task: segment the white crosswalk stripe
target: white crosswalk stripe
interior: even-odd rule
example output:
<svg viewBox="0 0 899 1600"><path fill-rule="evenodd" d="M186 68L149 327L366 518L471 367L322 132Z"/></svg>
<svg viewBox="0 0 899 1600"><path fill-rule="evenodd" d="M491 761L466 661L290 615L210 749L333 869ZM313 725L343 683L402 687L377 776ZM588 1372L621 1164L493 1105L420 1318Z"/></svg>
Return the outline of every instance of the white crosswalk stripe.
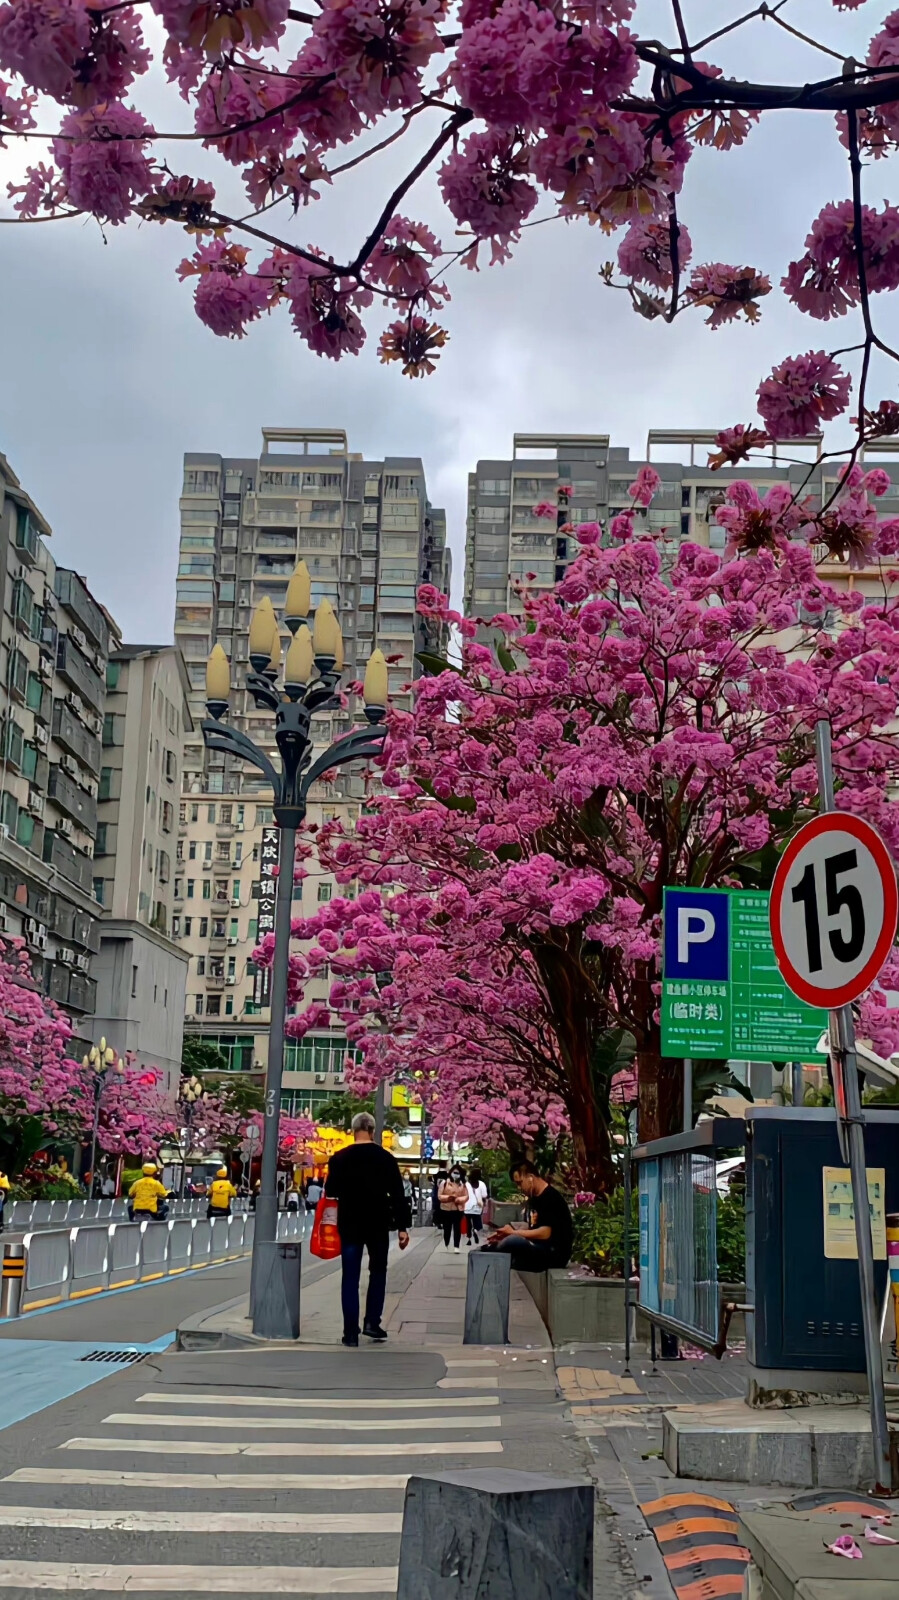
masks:
<svg viewBox="0 0 899 1600"><path fill-rule="evenodd" d="M0 1589L18 1590L21 1597L42 1591L71 1592L176 1593L181 1595L243 1593L262 1594L323 1595L396 1594L397 1567L250 1567L202 1565L114 1565L29 1561L4 1561L0 1563Z"/></svg>
<svg viewBox="0 0 899 1600"><path fill-rule="evenodd" d="M135 1532L196 1533L259 1532L277 1534L341 1534L400 1533L402 1523L401 1513L368 1514L362 1513L278 1513L266 1512L188 1513L176 1510L150 1511L145 1509L79 1510L63 1507L27 1507L0 1505L0 1527L68 1528Z"/></svg>
<svg viewBox="0 0 899 1600"><path fill-rule="evenodd" d="M416 1431L438 1428L442 1430L497 1429L501 1427L500 1416L437 1416L366 1419L324 1416L280 1418L241 1416L238 1423L233 1416L194 1415L186 1416L161 1413L112 1413L103 1419L105 1424L118 1426L229 1429L272 1429L298 1431L320 1430L329 1432Z"/></svg>
<svg viewBox="0 0 899 1600"><path fill-rule="evenodd" d="M244 1455L256 1457L281 1457L296 1456L308 1458L310 1451L309 1443L274 1442L266 1443L216 1440L214 1447L208 1442L176 1439L156 1440L142 1439L128 1440L97 1437L93 1438L75 1438L62 1444L61 1449L92 1452L143 1453L174 1455L194 1454L208 1457L214 1448L215 1455ZM411 1441L351 1444L316 1443L314 1452L317 1459L328 1457L425 1456L449 1456L447 1440L436 1442ZM464 1455L503 1453L502 1441L474 1440L459 1444L459 1453Z"/></svg>
<svg viewBox="0 0 899 1600"><path fill-rule="evenodd" d="M404 1473L334 1474L289 1473L254 1473L252 1479L253 1490L292 1489L307 1489L361 1493L404 1489L411 1475ZM0 1481L6 1483L147 1488L147 1471L42 1467L26 1467L15 1470ZM208 1492L235 1491L246 1492L248 1481L245 1473L179 1473L166 1470L165 1487Z"/></svg>
<svg viewBox="0 0 899 1600"><path fill-rule="evenodd" d="M336 1410L347 1409L366 1411L370 1410L401 1411L426 1406L438 1411L446 1408L495 1407L499 1405L499 1396L437 1396L376 1398L278 1397L250 1395L233 1396L205 1391L201 1393L147 1393L136 1397L136 1403L195 1406L219 1404L234 1407L276 1408L280 1411L325 1409L330 1413ZM469 1380L443 1379L443 1383L451 1382L468 1385ZM471 1383L489 1382L496 1383L496 1379L473 1379Z"/></svg>

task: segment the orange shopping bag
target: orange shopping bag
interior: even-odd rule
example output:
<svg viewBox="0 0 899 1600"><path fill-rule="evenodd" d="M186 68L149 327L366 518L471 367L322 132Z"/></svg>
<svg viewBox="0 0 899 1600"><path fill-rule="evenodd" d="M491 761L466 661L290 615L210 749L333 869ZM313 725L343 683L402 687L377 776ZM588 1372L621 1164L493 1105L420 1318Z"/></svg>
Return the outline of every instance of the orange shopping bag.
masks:
<svg viewBox="0 0 899 1600"><path fill-rule="evenodd" d="M317 1204L309 1247L312 1254L324 1259L333 1259L341 1254L341 1243L337 1223L337 1200L323 1195Z"/></svg>

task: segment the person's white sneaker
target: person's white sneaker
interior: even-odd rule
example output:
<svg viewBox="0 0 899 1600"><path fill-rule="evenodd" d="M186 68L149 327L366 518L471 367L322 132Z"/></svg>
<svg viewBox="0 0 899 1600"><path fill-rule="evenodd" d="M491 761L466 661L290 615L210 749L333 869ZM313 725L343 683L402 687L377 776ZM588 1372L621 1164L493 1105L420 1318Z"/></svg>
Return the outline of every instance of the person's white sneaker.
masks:
<svg viewBox="0 0 899 1600"><path fill-rule="evenodd" d="M459 1244L454 1246L454 1250L455 1254L460 1252L460 1248Z"/></svg>

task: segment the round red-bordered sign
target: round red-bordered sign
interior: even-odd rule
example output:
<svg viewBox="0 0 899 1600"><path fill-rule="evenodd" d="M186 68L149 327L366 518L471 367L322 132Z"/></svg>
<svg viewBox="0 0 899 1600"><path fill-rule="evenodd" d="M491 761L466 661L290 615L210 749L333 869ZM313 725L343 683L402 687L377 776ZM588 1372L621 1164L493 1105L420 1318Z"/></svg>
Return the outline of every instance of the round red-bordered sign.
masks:
<svg viewBox="0 0 899 1600"><path fill-rule="evenodd" d="M895 941L899 903L895 866L880 835L869 823L847 813L833 812L817 817L802 827L789 843L775 873L770 900L770 927L777 965L789 989L808 1004L829 1010L854 1000L875 981Z"/></svg>

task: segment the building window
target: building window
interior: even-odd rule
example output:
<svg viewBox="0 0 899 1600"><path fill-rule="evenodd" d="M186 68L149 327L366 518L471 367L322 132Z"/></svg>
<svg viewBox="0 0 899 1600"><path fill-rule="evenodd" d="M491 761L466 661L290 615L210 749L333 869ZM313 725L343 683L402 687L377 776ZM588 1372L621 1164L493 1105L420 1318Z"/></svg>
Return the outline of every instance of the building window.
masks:
<svg viewBox="0 0 899 1600"><path fill-rule="evenodd" d="M201 955L196 958L196 970L198 976L205 976L206 960L205 955Z"/></svg>
<svg viewBox="0 0 899 1600"><path fill-rule="evenodd" d="M195 823L198 821L199 809L199 803L193 803L190 808L191 815L190 816L191 823Z"/></svg>
<svg viewBox="0 0 899 1600"><path fill-rule="evenodd" d="M187 880L187 898L193 898L195 895L195 880Z"/></svg>
<svg viewBox="0 0 899 1600"><path fill-rule="evenodd" d="M227 966L227 975L229 979L234 979L236 976L236 958L233 956L229 956Z"/></svg>
<svg viewBox="0 0 899 1600"><path fill-rule="evenodd" d="M204 852L203 859L207 862L212 862L212 857L213 845L211 840L204 843Z"/></svg>
<svg viewBox="0 0 899 1600"><path fill-rule="evenodd" d="M319 884L317 898L320 903L330 901L332 894L332 884L329 882L323 882Z"/></svg>
<svg viewBox="0 0 899 1600"><path fill-rule="evenodd" d="M197 994L194 998L194 1010L196 1015L202 1015L204 1010L204 996L201 994Z"/></svg>
<svg viewBox="0 0 899 1600"><path fill-rule="evenodd" d="M250 918L248 924L248 939L255 942L258 936L258 919L254 918Z"/></svg>
<svg viewBox="0 0 899 1600"><path fill-rule="evenodd" d="M97 826L94 853L96 857L107 853L107 835L108 823L99 823Z"/></svg>
<svg viewBox="0 0 899 1600"><path fill-rule="evenodd" d="M229 937L239 937L239 919L235 917L230 919L229 926Z"/></svg>
<svg viewBox="0 0 899 1600"><path fill-rule="evenodd" d="M202 898L205 900L211 900L211 884L209 878L203 880L202 887Z"/></svg>
<svg viewBox="0 0 899 1600"><path fill-rule="evenodd" d="M24 810L20 810L17 821L16 838L18 843L25 848L29 848L33 842L35 826L35 820L33 816Z"/></svg>
<svg viewBox="0 0 899 1600"><path fill-rule="evenodd" d="M209 804L207 807L207 822L214 825L216 821L216 804Z"/></svg>
<svg viewBox="0 0 899 1600"><path fill-rule="evenodd" d="M262 826L271 825L273 820L273 813L271 807L265 807L257 806L256 811L256 826Z"/></svg>
<svg viewBox="0 0 899 1600"><path fill-rule="evenodd" d="M101 906L105 904L105 880L102 878L94 878L92 881L93 894L95 899Z"/></svg>
<svg viewBox="0 0 899 1600"><path fill-rule="evenodd" d="M199 922L199 937L205 939L208 934L208 917L202 917Z"/></svg>
<svg viewBox="0 0 899 1600"><path fill-rule="evenodd" d="M98 793L98 800L102 801L112 799L112 789L113 769L109 767L102 767L100 775Z"/></svg>
<svg viewBox="0 0 899 1600"><path fill-rule="evenodd" d="M137 998L138 981L138 965L132 965L131 978L131 998Z"/></svg>
<svg viewBox="0 0 899 1600"><path fill-rule="evenodd" d="M234 879L232 885L232 898L236 899L240 899L241 891L241 884L240 879Z"/></svg>
<svg viewBox="0 0 899 1600"><path fill-rule="evenodd" d="M234 1002L232 996L227 996L225 1000L225 1015L232 1016L234 1011Z"/></svg>
<svg viewBox="0 0 899 1600"><path fill-rule="evenodd" d="M188 848L188 860L196 860L197 856L197 842L194 840L190 840Z"/></svg>
<svg viewBox="0 0 899 1600"><path fill-rule="evenodd" d="M108 661L106 671L106 687L108 691L112 691L118 688L121 667L119 662Z"/></svg>
<svg viewBox="0 0 899 1600"><path fill-rule="evenodd" d="M165 754L165 777L168 782L174 782L176 775L176 757L174 751L166 749Z"/></svg>
<svg viewBox="0 0 899 1600"><path fill-rule="evenodd" d="M301 901L303 897L303 886L302 882L293 884L292 896L292 900L297 901Z"/></svg>

